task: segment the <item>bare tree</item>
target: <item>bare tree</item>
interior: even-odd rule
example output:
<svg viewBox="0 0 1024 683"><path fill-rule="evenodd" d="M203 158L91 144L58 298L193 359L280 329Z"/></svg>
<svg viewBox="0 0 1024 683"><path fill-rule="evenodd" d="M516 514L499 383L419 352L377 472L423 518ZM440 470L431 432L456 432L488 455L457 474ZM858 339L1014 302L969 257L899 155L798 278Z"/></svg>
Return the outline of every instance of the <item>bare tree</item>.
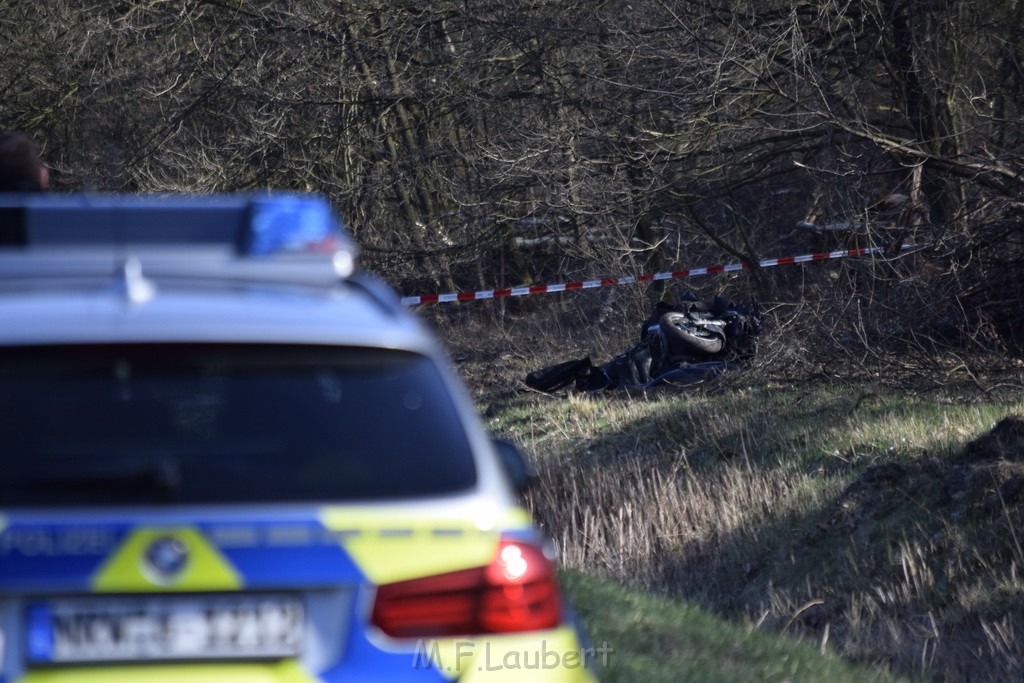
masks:
<svg viewBox="0 0 1024 683"><path fill-rule="evenodd" d="M409 289L514 285L546 278L646 272L727 259L755 264L765 255L798 249L911 241L929 248L927 258L950 285L938 288L950 305L1005 319L1006 301L1021 310L1019 230L1022 182L1022 49L1015 38L1024 10L1015 0L979 5L962 0L654 0L583 2L385 2L381 0L262 2L131 0L119 3L8 0L0 24L3 127L30 130L43 144L58 189L226 191L262 186L326 192L349 218L370 264ZM789 284L786 276L755 272L752 287L763 297Z"/></svg>

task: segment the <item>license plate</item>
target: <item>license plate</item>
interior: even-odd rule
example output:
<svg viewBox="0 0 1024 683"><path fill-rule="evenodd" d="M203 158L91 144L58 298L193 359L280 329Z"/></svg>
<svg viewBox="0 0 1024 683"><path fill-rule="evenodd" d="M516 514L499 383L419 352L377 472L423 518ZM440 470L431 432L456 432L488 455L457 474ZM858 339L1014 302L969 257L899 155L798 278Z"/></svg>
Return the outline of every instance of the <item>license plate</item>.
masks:
<svg viewBox="0 0 1024 683"><path fill-rule="evenodd" d="M27 613L27 656L32 663L53 663L234 658L255 659L293 657L301 654L304 638L304 607L299 597L283 595L244 596L164 596L149 598L73 598L31 603Z"/></svg>

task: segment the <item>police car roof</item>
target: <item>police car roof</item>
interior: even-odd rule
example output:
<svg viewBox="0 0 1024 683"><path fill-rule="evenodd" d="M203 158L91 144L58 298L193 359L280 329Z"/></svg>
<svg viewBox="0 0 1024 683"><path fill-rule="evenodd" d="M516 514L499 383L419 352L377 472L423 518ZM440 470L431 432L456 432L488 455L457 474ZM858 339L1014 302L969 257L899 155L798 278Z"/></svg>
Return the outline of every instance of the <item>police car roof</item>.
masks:
<svg viewBox="0 0 1024 683"><path fill-rule="evenodd" d="M114 343L269 343L350 345L396 348L425 352L435 349L433 343L414 316L349 280L330 292L319 288L212 281L189 282L153 280L151 295L140 301L129 300L116 282L88 278L57 282L24 281L15 286L0 286L0 345L15 344Z"/></svg>
<svg viewBox="0 0 1024 683"><path fill-rule="evenodd" d="M434 345L417 320L399 305L397 295L386 286L362 275L353 276L356 248L325 200L319 196L269 193L202 197L172 196L0 195L0 318L6 322L0 332L0 344L44 343L199 342L335 344L381 346L427 351Z"/></svg>

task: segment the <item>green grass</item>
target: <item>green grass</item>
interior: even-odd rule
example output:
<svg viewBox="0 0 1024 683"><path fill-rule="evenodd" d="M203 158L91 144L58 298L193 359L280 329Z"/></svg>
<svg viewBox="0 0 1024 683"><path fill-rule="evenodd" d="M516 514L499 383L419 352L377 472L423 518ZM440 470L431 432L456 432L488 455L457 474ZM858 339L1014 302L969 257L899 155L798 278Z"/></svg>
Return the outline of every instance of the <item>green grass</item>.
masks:
<svg viewBox="0 0 1024 683"><path fill-rule="evenodd" d="M883 459L913 458L924 452L946 456L1008 413L1024 411L1024 400L985 400L980 397L901 395L874 391L862 385L780 385L769 383L736 387L720 392L689 395L658 392L631 398L613 394L595 397L571 395L562 400L527 393L495 410L488 427L522 442L539 460L558 455L616 457L622 453L687 451L691 457L713 463L738 455L756 463L796 470L843 463L855 465Z"/></svg>
<svg viewBox="0 0 1024 683"><path fill-rule="evenodd" d="M830 683L897 680L875 670L854 666L832 655L823 654L813 645L759 630L736 626L683 602L624 588L614 583L571 571L563 572L562 580L588 633L593 647L605 646L606 656L599 659L601 679L606 682L625 681L665 682L698 681L703 683L736 682L826 681Z"/></svg>
<svg viewBox="0 0 1024 683"><path fill-rule="evenodd" d="M1024 498L999 508L999 496L1024 478L1024 451L964 464L956 455L1008 414L1024 415L1021 393L994 397L978 389L921 393L895 391L867 382L747 382L732 378L719 386L644 394L552 397L530 393L477 396L487 410L490 430L521 442L539 465L543 482L529 497L537 518L560 549L568 585L594 638L617 646L620 655L607 667L608 680L870 680L892 670L913 677L1004 679L1024 676ZM894 480L870 478L887 467L902 473ZM816 651L824 643L827 658Z"/></svg>

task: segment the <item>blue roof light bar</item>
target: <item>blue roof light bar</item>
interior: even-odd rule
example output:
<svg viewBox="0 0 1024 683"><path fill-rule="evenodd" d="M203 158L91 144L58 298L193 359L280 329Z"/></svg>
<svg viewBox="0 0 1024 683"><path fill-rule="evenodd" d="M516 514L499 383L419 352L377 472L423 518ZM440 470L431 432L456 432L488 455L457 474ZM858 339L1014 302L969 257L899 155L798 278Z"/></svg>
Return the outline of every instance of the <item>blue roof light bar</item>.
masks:
<svg viewBox="0 0 1024 683"><path fill-rule="evenodd" d="M353 274L357 248L324 197L317 194L257 193L211 196L0 194L0 255L13 256L19 253L37 256L35 265L26 264L0 275L14 276L17 270L43 275L48 269L56 276L63 265L85 266L85 261L97 262L128 253L138 256L149 274L155 267L168 276L214 275L213 261L230 266L224 277L280 279L287 270L289 279L315 268L322 280L326 265L335 280ZM60 251L61 259L50 258L48 268L38 261L46 253L51 256Z"/></svg>

